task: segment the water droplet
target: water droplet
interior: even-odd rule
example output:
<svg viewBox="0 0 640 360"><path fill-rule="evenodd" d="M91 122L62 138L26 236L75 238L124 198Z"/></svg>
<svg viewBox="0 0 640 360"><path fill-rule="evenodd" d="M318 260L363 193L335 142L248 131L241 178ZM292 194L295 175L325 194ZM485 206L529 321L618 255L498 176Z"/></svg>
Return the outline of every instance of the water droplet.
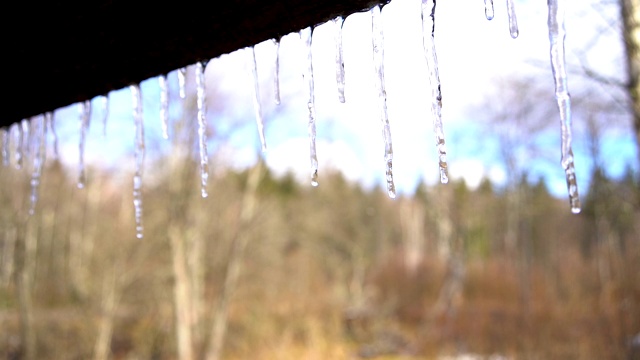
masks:
<svg viewBox="0 0 640 360"><path fill-rule="evenodd" d="M494 17L494 11L493 0L486 0L484 1L485 5L485 15L487 20L492 20Z"/></svg>

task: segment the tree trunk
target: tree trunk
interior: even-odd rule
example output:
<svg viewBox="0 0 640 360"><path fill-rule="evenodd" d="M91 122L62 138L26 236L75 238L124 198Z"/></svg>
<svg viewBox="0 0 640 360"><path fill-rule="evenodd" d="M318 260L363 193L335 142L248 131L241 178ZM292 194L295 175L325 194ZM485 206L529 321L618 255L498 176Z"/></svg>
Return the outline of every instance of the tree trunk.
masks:
<svg viewBox="0 0 640 360"><path fill-rule="evenodd" d="M623 36L625 48L628 78L627 83L627 89L632 103L631 106L635 135L637 150L637 159L639 167L640 165L640 70L640 0L620 0L621 17L623 21Z"/></svg>
<svg viewBox="0 0 640 360"><path fill-rule="evenodd" d="M171 223L168 232L170 238L174 278L174 298L176 321L176 331L178 351L178 359L183 360L190 360L194 358L193 353L192 324L191 317L192 313L191 306L191 299L190 282L187 267L184 240L177 224Z"/></svg>
<svg viewBox="0 0 640 360"><path fill-rule="evenodd" d="M114 318L117 301L118 288L116 270L116 266L112 266L103 277L102 298L98 328L98 336L97 336L94 348L94 360L107 360L110 355L110 348L113 331Z"/></svg>
<svg viewBox="0 0 640 360"><path fill-rule="evenodd" d="M16 264L17 286L20 316L20 324L22 345L22 355L25 360L36 360L36 336L34 322L32 293L35 270L35 266L37 246L37 235L34 228L30 226L29 217L19 226L18 235L18 242L16 252Z"/></svg>
<svg viewBox="0 0 640 360"><path fill-rule="evenodd" d="M223 288L215 311L211 333L207 349L206 356L206 360L217 360L221 358L225 338L227 329L229 305L231 301L236 288L239 276L241 271L245 248L250 237L247 230L248 226L253 219L257 202L257 190L262 174L262 163L258 162L250 171L242 202L240 213L240 220L235 231L236 234L233 239L232 244L231 253L229 257Z"/></svg>

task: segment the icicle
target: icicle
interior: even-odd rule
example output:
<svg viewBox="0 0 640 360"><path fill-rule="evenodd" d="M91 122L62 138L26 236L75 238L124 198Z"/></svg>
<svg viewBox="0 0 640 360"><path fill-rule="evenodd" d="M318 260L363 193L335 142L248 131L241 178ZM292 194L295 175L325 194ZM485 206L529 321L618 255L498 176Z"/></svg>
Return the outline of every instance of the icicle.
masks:
<svg viewBox="0 0 640 360"><path fill-rule="evenodd" d="M80 129L79 152L79 175L77 187L80 188L84 188L86 180L84 157L86 140L86 134L89 128L90 123L91 111L91 104L90 99L80 103L79 109L80 115Z"/></svg>
<svg viewBox="0 0 640 360"><path fill-rule="evenodd" d="M484 0L485 8L485 15L487 20L492 20L494 17L494 13L493 0Z"/></svg>
<svg viewBox="0 0 640 360"><path fill-rule="evenodd" d="M16 142L15 147L15 169L22 169L22 162L23 154L22 152L23 132L21 124L14 123L10 129L11 134L15 141Z"/></svg>
<svg viewBox="0 0 640 360"><path fill-rule="evenodd" d="M208 162L207 141L206 128L207 130L206 113L206 92L204 71L205 65L201 62L196 63L195 74L197 98L197 113L198 127L199 147L201 171L201 196L205 199L208 195L207 191L208 173Z"/></svg>
<svg viewBox="0 0 640 360"><path fill-rule="evenodd" d="M515 39L516 38L518 37L519 33L516 15L514 4L513 0L507 0L507 8L509 23L509 28L511 37Z"/></svg>
<svg viewBox="0 0 640 360"><path fill-rule="evenodd" d="M142 101L141 93L139 85L130 85L130 89L132 97L132 101L133 115L135 126L135 171L133 179L133 195L134 213L136 225L136 237L139 239L143 238L143 211L142 180L145 152L144 133L144 127Z"/></svg>
<svg viewBox="0 0 640 360"><path fill-rule="evenodd" d="M42 117L37 117L32 120L33 128L32 139L35 150L33 158L33 166L31 179L30 183L31 187L30 203L29 214L32 215L35 213L35 209L38 199L38 193L43 166L45 161L46 145L46 123Z"/></svg>
<svg viewBox="0 0 640 360"><path fill-rule="evenodd" d="M572 212L578 214L581 210L574 164L574 158L571 146L572 142L570 96L568 90L568 86L566 70L564 42L566 33L564 24L565 0L548 0L548 21L550 45L550 53L552 70L555 84L555 94L560 114L561 124L561 164L565 171L571 209Z"/></svg>
<svg viewBox="0 0 640 360"><path fill-rule="evenodd" d="M164 139L169 139L168 130L168 107L169 103L167 78L166 75L160 75L158 78L160 90L160 115L162 130L162 135Z"/></svg>
<svg viewBox="0 0 640 360"><path fill-rule="evenodd" d="M334 20L336 35L335 33L336 51L336 78L338 93L338 98L341 103L345 103L345 97L344 93L345 83L345 73L343 56L342 37L342 30L344 22L344 18L342 16L338 16Z"/></svg>
<svg viewBox="0 0 640 360"><path fill-rule="evenodd" d="M107 124L109 113L109 95L107 94L102 96L102 113L103 117L102 121L103 129L103 136L105 136L106 138L107 130Z"/></svg>
<svg viewBox="0 0 640 360"><path fill-rule="evenodd" d="M179 95L181 99L185 99L186 97L186 67L182 67L184 68L179 68L177 74L178 78L179 90Z"/></svg>
<svg viewBox="0 0 640 360"><path fill-rule="evenodd" d="M436 4L435 0L422 0L422 11L423 45L426 59L429 71L429 78L431 86L431 108L433 119L433 124L436 141L436 146L438 151L438 155L440 178L442 184L448 183L447 165L446 156L446 148L443 128L441 115L442 101L441 88L434 37L435 25L435 12Z"/></svg>
<svg viewBox="0 0 640 360"><path fill-rule="evenodd" d="M387 110L384 74L384 40L380 6L375 6L371 9L372 19L372 33L373 59L377 80L374 80L377 90L380 109L380 114L383 126L382 132L385 146L386 179L388 195L391 198L395 198L396 194L393 178L392 167L393 155L392 142Z"/></svg>
<svg viewBox="0 0 640 360"><path fill-rule="evenodd" d="M254 87L253 95L254 103L254 107L257 127L260 139L261 144L261 148L263 152L267 151L266 141L265 137L264 128L264 122L261 109L261 105L259 89L259 82L257 70L257 64L255 52L255 48L253 46L251 49L250 67L251 65Z"/></svg>
<svg viewBox="0 0 640 360"><path fill-rule="evenodd" d="M54 158L58 159L58 137L55 128L55 119L53 115L53 112L49 112L45 113L45 118L46 126L48 126L53 136L53 144Z"/></svg>
<svg viewBox="0 0 640 360"><path fill-rule="evenodd" d="M273 39L274 45L276 46L274 78L274 92L275 96L274 100L276 105L280 105L281 101L280 95L279 72L280 65L279 63L280 43L280 39Z"/></svg>
<svg viewBox="0 0 640 360"><path fill-rule="evenodd" d="M22 132L21 134L22 138L21 140L22 161L24 164L24 160L27 159L30 154L30 143L29 139L30 135L30 124L29 120L25 119L24 118L21 122Z"/></svg>
<svg viewBox="0 0 640 360"><path fill-rule="evenodd" d="M310 152L311 174L311 182L312 186L318 186L318 163L316 151L316 125L314 84L312 58L312 42L313 28L309 27L300 31L300 36L304 43L305 49L307 52L307 65L306 70L303 76L306 82L308 93L308 100L307 104L309 115L308 128Z"/></svg>
<svg viewBox="0 0 640 360"><path fill-rule="evenodd" d="M2 142L2 158L3 166L7 167L8 166L10 161L9 154L9 133L6 128L2 128L0 131Z"/></svg>

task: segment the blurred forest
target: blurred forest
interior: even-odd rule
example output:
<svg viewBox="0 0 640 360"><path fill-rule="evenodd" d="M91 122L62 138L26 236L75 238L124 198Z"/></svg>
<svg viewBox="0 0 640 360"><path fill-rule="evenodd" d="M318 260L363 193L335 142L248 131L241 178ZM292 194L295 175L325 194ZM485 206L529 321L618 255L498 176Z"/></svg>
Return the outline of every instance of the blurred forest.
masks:
<svg viewBox="0 0 640 360"><path fill-rule="evenodd" d="M210 179L208 200L200 197L198 162L194 161L193 131L177 127L172 154L147 165L156 171L146 175L144 190L144 240L136 239L129 174L113 174L91 167L86 188L77 190L75 176L54 159L47 159L35 214L29 216L30 171L0 166L0 357L8 359L32 358L63 359L220 359L334 359L360 357L425 358L468 353L516 358L630 359L639 354L634 339L640 331L640 225L636 200L640 187L631 169L621 178L611 179L596 165L589 190L583 189L584 208L580 215L572 215L565 200L551 196L543 180L529 181L525 170L503 187L484 180L476 190L457 180L445 185L419 185L413 194L390 200L382 188L365 189L336 172L323 174L320 188L300 184L292 174L277 178L261 163L243 171L217 171Z"/></svg>
<svg viewBox="0 0 640 360"><path fill-rule="evenodd" d="M565 198L554 198L544 180L531 172L532 159L557 162L559 146L550 146L549 136L557 136L557 114L547 71L543 86L538 79L520 78L496 79L498 94L487 93L487 101L469 117L485 131L473 137L493 136L507 179L499 185L485 178L478 187L470 187L462 180L452 180L447 185L420 183L413 192L390 200L382 187L365 188L336 171L321 169L319 188L300 183L294 174L276 176L262 161L241 171L218 166L213 146L207 199L201 199L194 98L187 98L184 113L173 122L170 153L146 158L144 184L144 239L137 239L132 193L132 171L88 167L86 187L77 189L76 169L70 169L48 152L34 215L29 215L35 140L24 142L23 167L17 170L14 156L0 171L0 359L261 359L446 358L535 359L640 359L640 169L629 165L621 176L610 176L607 156L601 146L609 132L630 128L638 147L637 77L630 71L627 87L581 86L585 91L573 94L576 136L589 153L590 187L581 189L582 213L572 214ZM217 144L224 143L238 124L209 123L209 137ZM210 86L210 113L223 112L225 97ZM157 140L147 139L147 154L154 153ZM11 131L12 152L18 141Z"/></svg>

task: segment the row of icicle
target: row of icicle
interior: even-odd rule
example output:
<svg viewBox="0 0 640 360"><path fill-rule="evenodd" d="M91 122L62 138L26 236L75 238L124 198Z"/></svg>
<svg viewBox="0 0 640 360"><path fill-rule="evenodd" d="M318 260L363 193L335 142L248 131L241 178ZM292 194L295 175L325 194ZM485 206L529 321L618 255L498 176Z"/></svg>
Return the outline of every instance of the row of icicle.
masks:
<svg viewBox="0 0 640 360"><path fill-rule="evenodd" d="M571 146L571 115L564 56L564 24L565 0L548 0L549 15L548 20L551 62L555 85L555 92L561 118L562 164L565 171L571 208L574 213L581 212ZM19 169L23 167L23 160L28 152L33 153L29 215L34 213L46 150L47 127L53 136L54 156L58 156L58 143L53 112L48 112L44 116L34 117L31 122L25 119L20 123L13 124L9 130L0 129L3 166L10 166L10 138L14 139L15 166ZM428 69L431 88L431 109L441 183L448 183L445 141L441 115L442 98L434 38L436 0L422 0L421 12L424 53ZM393 151L387 108L384 75L384 40L381 16L382 4L371 8L373 60L380 118L382 125L387 190L389 197L395 198L396 194L392 171ZM143 214L142 181L145 148L142 97L139 85L130 85L135 129L135 169L133 181L133 198L136 227L136 237L143 238ZM308 92L308 124L312 186L318 186L318 163L316 151L316 122L312 57L313 26L299 32L307 57L303 76ZM207 197L208 168L205 70L206 62L198 62L193 66L196 88L197 118L202 198ZM80 120L79 163L78 187L83 188L86 181L84 158L85 143L91 115L91 101L87 100L79 104ZM336 79L339 101L344 103L345 76L342 46L342 29L344 18L338 16L333 22L335 27L336 53ZM260 98L255 49L251 47L249 61L254 83L253 95L256 120L262 151L267 150ZM158 77L160 92L160 117L163 139L169 139L168 110L169 101L167 75L162 75ZM280 105L279 58L280 39L273 39L276 49L274 83L275 103ZM506 0L510 34L514 39L519 35L513 0ZM186 67L177 70L180 99L186 99ZM105 136L108 114L108 96L102 96L103 130ZM494 17L493 0L485 0L485 17L490 20Z"/></svg>

